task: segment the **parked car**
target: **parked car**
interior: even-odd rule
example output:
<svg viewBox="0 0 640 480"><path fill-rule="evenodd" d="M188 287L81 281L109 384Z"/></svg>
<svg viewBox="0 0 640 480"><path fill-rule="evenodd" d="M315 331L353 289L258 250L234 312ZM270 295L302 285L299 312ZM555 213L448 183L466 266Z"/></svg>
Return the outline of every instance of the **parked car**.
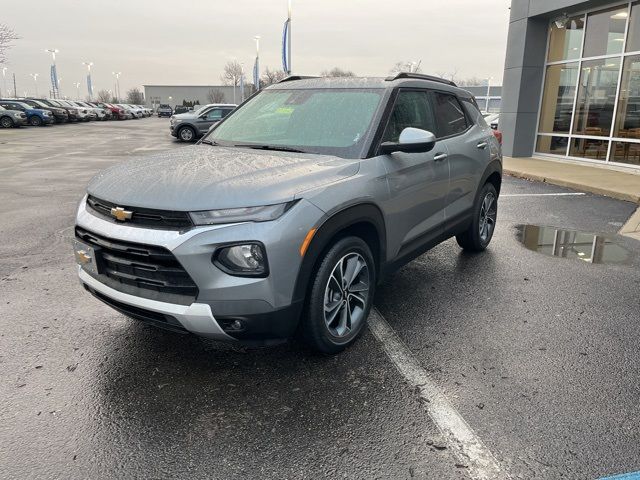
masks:
<svg viewBox="0 0 640 480"><path fill-rule="evenodd" d="M7 109L1 106L0 107L0 127L5 128L19 127L27 124L27 116L23 111Z"/></svg>
<svg viewBox="0 0 640 480"><path fill-rule="evenodd" d="M36 99L27 98L19 100L30 105L34 108L36 108L44 110L48 110L54 118L56 123L65 123L69 121L69 115L66 109L49 105L41 101Z"/></svg>
<svg viewBox="0 0 640 480"><path fill-rule="evenodd" d="M76 116L77 121L86 121L86 122L90 121L94 117L98 117L86 107L76 104L69 100L63 100L57 99L56 102L66 106L75 110Z"/></svg>
<svg viewBox="0 0 640 480"><path fill-rule="evenodd" d="M129 118L134 119L140 118L139 117L131 106L124 104L116 104L114 105L124 110Z"/></svg>
<svg viewBox="0 0 640 480"><path fill-rule="evenodd" d="M182 141L190 142L195 140L207 133L211 126L219 122L236 108L236 104L209 104L193 112L184 113L172 116L170 122L170 134Z"/></svg>
<svg viewBox="0 0 640 480"><path fill-rule="evenodd" d="M499 119L500 115L499 113L489 113L484 116L485 120L485 121L492 129L497 130L498 128Z"/></svg>
<svg viewBox="0 0 640 480"><path fill-rule="evenodd" d="M110 119L116 119L121 120L126 119L126 115L124 110L114 105L107 103L101 102L96 104L99 107L110 113Z"/></svg>
<svg viewBox="0 0 640 480"><path fill-rule="evenodd" d="M157 109L157 116L160 117L171 117L173 114L173 109L167 104L160 104L158 108Z"/></svg>
<svg viewBox="0 0 640 480"><path fill-rule="evenodd" d="M55 122L54 118L50 111L32 107L31 105L18 100L0 99L0 105L6 109L22 111L26 114L28 124L34 126L45 126Z"/></svg>
<svg viewBox="0 0 640 480"><path fill-rule="evenodd" d="M113 117L111 109L106 108L102 107L97 103L93 102L84 102L84 103L97 110L98 114L98 119L106 121L112 119Z"/></svg>
<svg viewBox="0 0 640 480"><path fill-rule="evenodd" d="M62 108L67 112L69 121L74 122L78 120L78 108L69 106L64 104L57 100L50 99L36 98L32 98L52 107Z"/></svg>
<svg viewBox="0 0 640 480"><path fill-rule="evenodd" d="M143 118L144 114L141 108L135 106L130 104L119 104L123 107L130 111L133 116L133 118L140 119L138 118Z"/></svg>
<svg viewBox="0 0 640 480"><path fill-rule="evenodd" d="M151 109L143 105L138 106L141 108L143 112L145 117L151 117L153 113Z"/></svg>
<svg viewBox="0 0 640 480"><path fill-rule="evenodd" d="M180 105L176 105L173 111L174 114L178 114L185 113L189 111L189 108L185 106Z"/></svg>
<svg viewBox="0 0 640 480"><path fill-rule="evenodd" d="M96 107L89 102L79 101L72 102L80 106L83 106L88 109L89 113L93 120L106 120L106 112L102 109Z"/></svg>
<svg viewBox="0 0 640 480"><path fill-rule="evenodd" d="M88 292L125 315L176 331L187 332L227 341L281 340L299 331L312 347L324 353L337 353L355 341L363 329L378 285L385 275L454 235L462 249L475 252L486 250L495 230L503 159L499 144L483 119L473 96L451 82L424 75L404 73L389 78L309 79L290 78L262 90L223 120L197 145L131 160L99 173L89 184L76 216L75 252L80 280Z"/></svg>

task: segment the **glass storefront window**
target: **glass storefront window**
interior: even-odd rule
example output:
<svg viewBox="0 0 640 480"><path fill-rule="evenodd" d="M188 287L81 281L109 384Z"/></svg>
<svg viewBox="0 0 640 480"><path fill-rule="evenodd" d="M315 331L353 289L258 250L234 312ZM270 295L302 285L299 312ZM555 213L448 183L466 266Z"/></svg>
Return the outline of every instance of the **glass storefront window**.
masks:
<svg viewBox="0 0 640 480"><path fill-rule="evenodd" d="M543 153L567 156L567 150L569 139L568 137L550 136L543 135L539 135L537 141L536 148L536 152Z"/></svg>
<svg viewBox="0 0 640 480"><path fill-rule="evenodd" d="M631 10L631 17L630 17L628 30L629 30L626 46L626 51L631 52L640 51L640 2L637 2L632 5Z"/></svg>
<svg viewBox="0 0 640 480"><path fill-rule="evenodd" d="M549 44L548 61L551 62L565 60L570 60L579 58L582 45L582 41L584 29L584 15L577 17L573 17L568 19L563 26L559 27L554 23L552 23Z"/></svg>
<svg viewBox="0 0 640 480"><path fill-rule="evenodd" d="M579 157L588 159L605 161L606 159L609 141L606 140L583 138L574 138L571 143L569 155L575 157Z"/></svg>
<svg viewBox="0 0 640 480"><path fill-rule="evenodd" d="M640 55L634 55L626 58L623 67L623 72L616 117L615 136L625 138L635 138L640 139Z"/></svg>
<svg viewBox="0 0 640 480"><path fill-rule="evenodd" d="M599 60L583 61L579 84L577 99L573 133L577 134L595 136L609 136L611 132L612 119L619 74L620 57Z"/></svg>
<svg viewBox="0 0 640 480"><path fill-rule="evenodd" d="M615 141L617 142L613 142L610 161L640 166L640 143L624 142Z"/></svg>
<svg viewBox="0 0 640 480"><path fill-rule="evenodd" d="M570 64L552 65L547 67L539 127L539 131L543 133L569 133L575 93L578 75L578 63L568 63Z"/></svg>
<svg viewBox="0 0 640 480"><path fill-rule="evenodd" d="M617 54L621 53L623 48L625 28L628 15L628 5L624 6L592 13L587 16L586 34L584 45L583 57L588 57Z"/></svg>

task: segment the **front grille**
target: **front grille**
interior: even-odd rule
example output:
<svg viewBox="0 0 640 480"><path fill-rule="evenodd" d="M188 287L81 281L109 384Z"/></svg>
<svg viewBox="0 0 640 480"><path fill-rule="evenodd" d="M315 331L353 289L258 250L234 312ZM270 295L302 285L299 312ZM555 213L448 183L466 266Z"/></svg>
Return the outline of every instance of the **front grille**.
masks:
<svg viewBox="0 0 640 480"><path fill-rule="evenodd" d="M162 247L128 242L106 238L76 226L76 235L77 239L92 246L96 249L96 263L99 270L98 279L103 283L117 290L137 296L158 301L188 305L194 302L198 292L197 285L170 251Z"/></svg>
<svg viewBox="0 0 640 480"><path fill-rule="evenodd" d="M92 211L113 222L118 222L111 214L111 208L120 207L133 212L131 219L126 221L127 225L138 226L143 226L147 228L168 229L184 229L194 226L187 212L161 210L142 208L121 205L117 205L111 202L105 201L92 196L88 196L87 201L87 205Z"/></svg>

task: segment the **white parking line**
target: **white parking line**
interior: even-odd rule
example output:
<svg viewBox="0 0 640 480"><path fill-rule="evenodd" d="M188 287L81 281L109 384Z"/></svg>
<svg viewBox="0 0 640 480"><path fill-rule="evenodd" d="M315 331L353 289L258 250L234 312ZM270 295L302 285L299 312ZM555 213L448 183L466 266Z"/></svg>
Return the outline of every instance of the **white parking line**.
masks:
<svg viewBox="0 0 640 480"><path fill-rule="evenodd" d="M460 463L466 465L470 477L475 480L504 479L511 478L501 468L494 456L482 442L460 414L453 406L415 358L409 349L397 335L378 311L373 307L369 316L368 323L370 330L382 345L389 358L411 387L415 389L424 401L427 412L443 435Z"/></svg>
<svg viewBox="0 0 640 480"><path fill-rule="evenodd" d="M541 193L519 194L501 194L499 198L506 197L532 197L555 196L583 196L587 193L579 192L562 192L560 193Z"/></svg>

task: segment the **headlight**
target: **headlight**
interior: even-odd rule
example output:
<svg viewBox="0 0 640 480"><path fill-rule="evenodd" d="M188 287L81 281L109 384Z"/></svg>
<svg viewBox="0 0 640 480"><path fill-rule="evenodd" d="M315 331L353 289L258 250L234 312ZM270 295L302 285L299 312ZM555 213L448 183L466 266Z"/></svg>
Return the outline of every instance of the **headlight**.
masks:
<svg viewBox="0 0 640 480"><path fill-rule="evenodd" d="M265 252L263 246L258 243L248 243L223 247L215 252L212 260L214 264L227 273L232 275L247 276L257 276L262 277L268 275L268 269Z"/></svg>
<svg viewBox="0 0 640 480"><path fill-rule="evenodd" d="M281 216L292 206L293 202L289 202L282 204L254 207L215 210L192 212L188 213L195 225L205 225L244 222L262 222L275 220Z"/></svg>
<svg viewBox="0 0 640 480"><path fill-rule="evenodd" d="M21 113L14 113L13 116L17 118L20 118L24 115Z"/></svg>

